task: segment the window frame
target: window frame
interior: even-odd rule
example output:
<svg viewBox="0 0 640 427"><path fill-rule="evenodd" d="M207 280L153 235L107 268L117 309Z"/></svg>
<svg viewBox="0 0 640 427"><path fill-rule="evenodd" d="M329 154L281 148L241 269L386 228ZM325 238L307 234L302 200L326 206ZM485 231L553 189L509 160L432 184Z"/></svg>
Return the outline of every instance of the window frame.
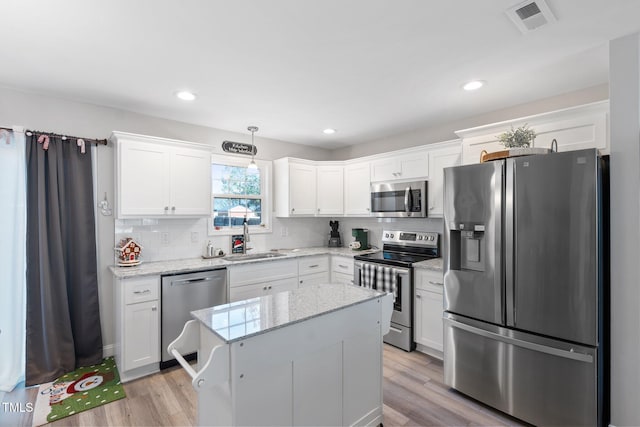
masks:
<svg viewBox="0 0 640 427"><path fill-rule="evenodd" d="M250 234L271 233L272 229L272 199L271 195L272 169L272 161L254 159L260 171L261 180L261 197L249 196L240 196L237 198L252 198L261 199L261 207L262 223L258 225L249 225ZM212 186L209 201L211 212L208 218L208 236L228 236L242 233L242 228L238 227L234 228L226 227L216 230L213 224L214 218L213 203L216 196L223 196L226 194L213 193L213 184ZM239 157L228 155L212 154L210 163L239 167L246 167L250 161L247 157ZM208 179L212 180L211 172Z"/></svg>

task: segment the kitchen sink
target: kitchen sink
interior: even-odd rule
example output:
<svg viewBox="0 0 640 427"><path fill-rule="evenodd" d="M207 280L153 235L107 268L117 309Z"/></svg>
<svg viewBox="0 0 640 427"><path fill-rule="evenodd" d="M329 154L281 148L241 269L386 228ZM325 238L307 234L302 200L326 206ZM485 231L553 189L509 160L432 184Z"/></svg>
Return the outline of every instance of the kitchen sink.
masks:
<svg viewBox="0 0 640 427"><path fill-rule="evenodd" d="M239 261L254 260L272 258L280 257L285 256L285 254L277 253L258 253L256 254L243 254L229 255L222 258L227 261L235 262Z"/></svg>

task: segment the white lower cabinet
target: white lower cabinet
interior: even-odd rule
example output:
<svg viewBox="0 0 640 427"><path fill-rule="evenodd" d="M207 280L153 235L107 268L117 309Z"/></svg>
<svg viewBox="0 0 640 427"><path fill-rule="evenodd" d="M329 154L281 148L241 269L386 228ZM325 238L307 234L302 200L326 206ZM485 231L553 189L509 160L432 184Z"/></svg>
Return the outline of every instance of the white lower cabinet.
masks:
<svg viewBox="0 0 640 427"><path fill-rule="evenodd" d="M419 269L415 269L414 277L415 279L414 330L414 338L418 346L418 350L441 358L443 349L443 324L442 320L443 310L443 276L442 272Z"/></svg>
<svg viewBox="0 0 640 427"><path fill-rule="evenodd" d="M347 257L343 256L333 255L331 258L331 282L335 284L353 284L354 265L354 261L353 257Z"/></svg>
<svg viewBox="0 0 640 427"><path fill-rule="evenodd" d="M295 258L289 260L267 261L237 265L228 266L229 287L230 302L232 302L298 288L298 262Z"/></svg>
<svg viewBox="0 0 640 427"><path fill-rule="evenodd" d="M289 278L263 282L242 286L230 286L230 302L239 301L252 298L290 290L298 288L298 280L294 277Z"/></svg>
<svg viewBox="0 0 640 427"><path fill-rule="evenodd" d="M124 382L158 371L160 358L160 277L156 276L147 276L125 279L115 279L114 305L116 325L115 338L115 358L120 372L121 380Z"/></svg>
<svg viewBox="0 0 640 427"><path fill-rule="evenodd" d="M322 284L326 284L330 282L329 277L329 255L321 255L319 256L313 256L300 258L298 262L299 286L308 286Z"/></svg>

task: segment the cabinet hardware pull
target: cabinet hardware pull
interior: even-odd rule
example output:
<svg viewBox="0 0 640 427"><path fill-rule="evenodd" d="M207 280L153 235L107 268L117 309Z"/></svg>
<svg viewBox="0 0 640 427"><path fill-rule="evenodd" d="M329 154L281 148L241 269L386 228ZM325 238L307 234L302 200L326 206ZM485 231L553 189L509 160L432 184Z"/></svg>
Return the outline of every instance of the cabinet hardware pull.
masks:
<svg viewBox="0 0 640 427"><path fill-rule="evenodd" d="M303 280L300 280L300 284L304 283L303 282Z"/></svg>
<svg viewBox="0 0 640 427"><path fill-rule="evenodd" d="M431 281L428 281L428 283L435 285L443 286L443 283Z"/></svg>
<svg viewBox="0 0 640 427"><path fill-rule="evenodd" d="M272 286L268 286L268 289L272 289Z"/></svg>
<svg viewBox="0 0 640 427"><path fill-rule="evenodd" d="M420 299L421 297L421 295L416 295L416 298Z"/></svg>
<svg viewBox="0 0 640 427"><path fill-rule="evenodd" d="M146 289L142 291L137 290L139 291L135 291L132 293L137 294L143 294L150 293L150 290L148 289Z"/></svg>
<svg viewBox="0 0 640 427"><path fill-rule="evenodd" d="M265 286L264 285L263 290L267 290L267 286Z"/></svg>
<svg viewBox="0 0 640 427"><path fill-rule="evenodd" d="M317 264L313 265L310 265L309 268L315 268L320 266Z"/></svg>
<svg viewBox="0 0 640 427"><path fill-rule="evenodd" d="M152 306L152 311L157 311L157 307L156 306Z"/></svg>
<svg viewBox="0 0 640 427"><path fill-rule="evenodd" d="M339 264L338 266L341 268L348 268L348 266L346 265Z"/></svg>
<svg viewBox="0 0 640 427"><path fill-rule="evenodd" d="M166 205L164 208L165 211L168 211L169 209L168 205L167 207Z"/></svg>
<svg viewBox="0 0 640 427"><path fill-rule="evenodd" d="M172 206L171 210L174 211L176 210L176 207L174 206Z"/></svg>

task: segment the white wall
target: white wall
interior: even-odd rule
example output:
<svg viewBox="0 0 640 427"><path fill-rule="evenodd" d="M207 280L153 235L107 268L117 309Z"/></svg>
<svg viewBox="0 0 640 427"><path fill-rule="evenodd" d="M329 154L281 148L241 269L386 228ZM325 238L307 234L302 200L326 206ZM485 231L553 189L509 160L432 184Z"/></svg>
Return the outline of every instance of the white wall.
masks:
<svg viewBox="0 0 640 427"><path fill-rule="evenodd" d="M108 138L111 132L115 130L210 144L215 152L222 153L221 144L223 140L246 142L250 141L248 133L236 133L148 116L117 109L61 99L50 96L28 93L6 88L0 88L0 126L22 125L26 128L90 138ZM112 276L108 269L114 260L114 216L106 217L98 214L97 221L100 305L104 346L109 350L114 338L112 295ZM330 158L330 152L323 149L259 137L256 133L255 142L258 149L257 158L269 160L287 156L306 158L314 160L325 160ZM168 220L161 220L155 226L159 230L174 231L178 250L186 248L186 255L197 256L201 253L195 250L206 242L206 222L204 227L183 222L174 224ZM98 201L103 199L105 192L113 207L114 197L114 150L112 146L100 146L97 151ZM283 246L292 245L300 246L301 236L305 236L306 226L293 222L288 238L277 237L273 242ZM179 231L193 228L200 230L200 242L190 244L190 236L180 236ZM308 240L309 244L321 244L319 224L316 232L314 227L309 228ZM256 247L265 246L269 235L254 238ZM158 257L165 256L173 250L165 247L158 250Z"/></svg>
<svg viewBox="0 0 640 427"><path fill-rule="evenodd" d="M430 127L418 129L414 131L372 141L339 149L333 150L332 155L333 160L343 160L416 146L456 139L455 131L474 127L566 108L608 99L608 84L601 85L532 102L481 114L456 121Z"/></svg>
<svg viewBox="0 0 640 427"><path fill-rule="evenodd" d="M610 158L611 218L611 415L611 424L617 426L640 426L640 408L638 396L640 388L640 289L637 282L640 275L640 170L640 35L636 33L610 42L610 128L611 154Z"/></svg>

